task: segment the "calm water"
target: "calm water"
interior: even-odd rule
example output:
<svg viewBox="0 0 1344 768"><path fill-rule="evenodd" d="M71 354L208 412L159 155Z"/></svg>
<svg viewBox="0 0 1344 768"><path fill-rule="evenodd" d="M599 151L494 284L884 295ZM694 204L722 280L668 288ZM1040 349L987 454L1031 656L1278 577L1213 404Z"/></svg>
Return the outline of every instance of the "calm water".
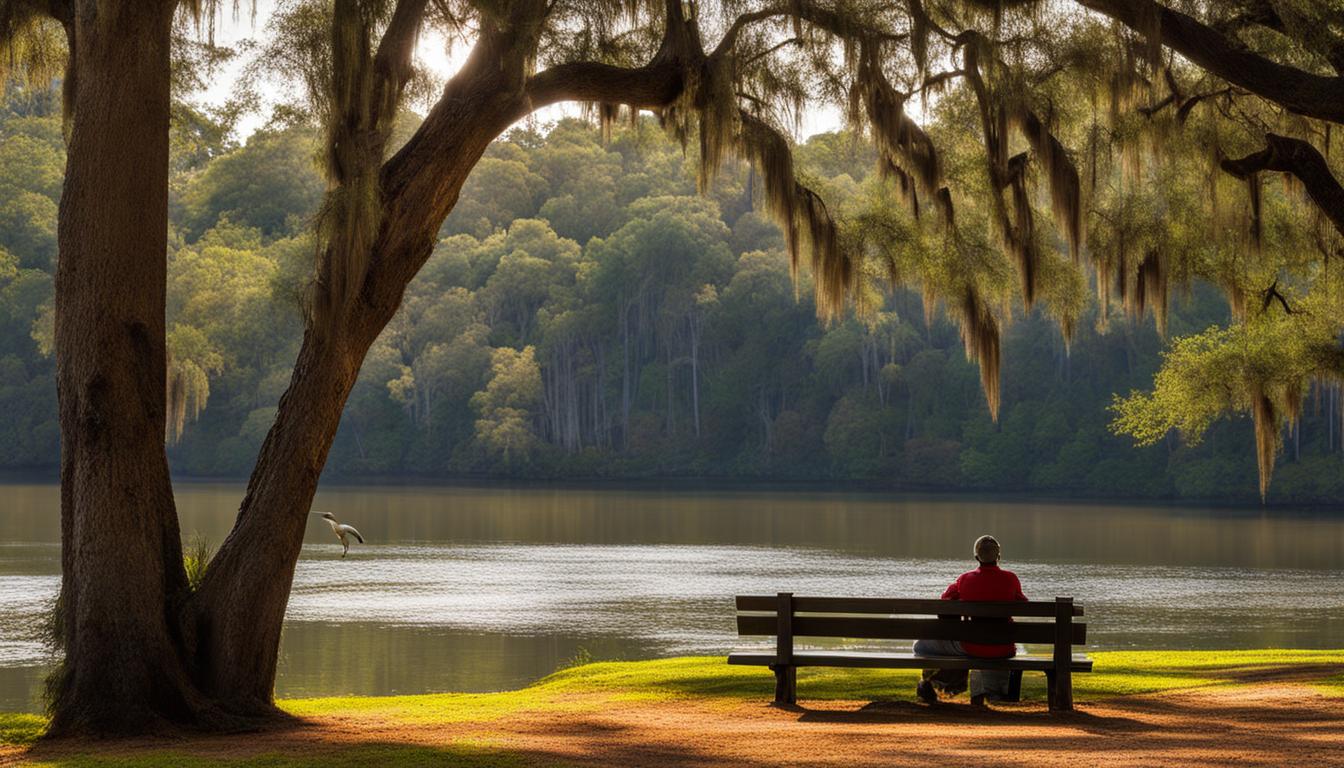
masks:
<svg viewBox="0 0 1344 768"><path fill-rule="evenodd" d="M738 593L934 596L969 564L969 544L979 533L992 532L1004 543L1005 564L1018 572L1030 597L1071 594L1086 606L1093 648L1342 647L1344 638L1344 519L1276 512L1044 502L1015 502L808 492L339 487L322 490L314 506L358 527L369 542L340 560L340 547L325 524L314 517L297 571L283 642L278 687L281 696L495 690L523 685L582 655L605 659L722 652L736 644L731 596ZM0 485L0 710L33 708L48 659L37 628L58 584L58 494L54 485ZM219 543L227 533L243 490L237 485L178 484L177 496L183 529Z"/></svg>

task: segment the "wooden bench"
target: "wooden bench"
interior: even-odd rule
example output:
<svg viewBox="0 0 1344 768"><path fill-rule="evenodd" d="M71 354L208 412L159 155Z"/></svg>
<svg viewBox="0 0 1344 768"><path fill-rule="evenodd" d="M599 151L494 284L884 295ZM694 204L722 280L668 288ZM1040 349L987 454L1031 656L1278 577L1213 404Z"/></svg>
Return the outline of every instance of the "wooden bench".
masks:
<svg viewBox="0 0 1344 768"><path fill-rule="evenodd" d="M776 649L740 650L729 654L728 664L768 666L776 675L775 702L783 705L796 703L796 669L803 666L910 669L956 669L1005 670L1012 672L1010 699L1016 700L1022 671L1041 671L1046 674L1050 710L1072 710L1072 672L1091 672L1093 662L1084 655L1073 655L1072 646L1086 644L1086 625L1073 620L1084 612L1070 597L1057 597L1054 601L1008 602L974 602L922 599L796 597L788 592L772 596L736 596L737 622L739 636L776 636ZM796 637L821 638L903 640L932 639L992 643L1051 644L1051 654L1027 654L1004 659L922 656L907 652L830 650L794 650ZM1009 617L1051 619L1047 621L1006 621Z"/></svg>

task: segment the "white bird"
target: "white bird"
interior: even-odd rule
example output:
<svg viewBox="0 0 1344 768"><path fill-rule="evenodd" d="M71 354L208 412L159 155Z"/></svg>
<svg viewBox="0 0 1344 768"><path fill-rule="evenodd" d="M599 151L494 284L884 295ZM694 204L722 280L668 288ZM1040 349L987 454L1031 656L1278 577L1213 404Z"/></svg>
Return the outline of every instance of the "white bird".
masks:
<svg viewBox="0 0 1344 768"><path fill-rule="evenodd" d="M337 537L343 545L343 551L342 558L344 558L348 552L350 544L349 537L353 536L359 543L363 544L364 540L360 532L352 526L340 523L331 513L324 512L319 514L322 518L326 520Z"/></svg>

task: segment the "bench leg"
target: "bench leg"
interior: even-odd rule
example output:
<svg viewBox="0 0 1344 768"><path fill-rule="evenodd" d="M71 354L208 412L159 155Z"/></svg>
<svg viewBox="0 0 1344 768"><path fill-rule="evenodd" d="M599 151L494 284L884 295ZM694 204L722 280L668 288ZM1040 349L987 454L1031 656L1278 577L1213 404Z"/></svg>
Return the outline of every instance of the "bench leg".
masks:
<svg viewBox="0 0 1344 768"><path fill-rule="evenodd" d="M772 665L771 668L775 675L776 681L774 702L777 704L792 705L796 703L796 667L788 666Z"/></svg>
<svg viewBox="0 0 1344 768"><path fill-rule="evenodd" d="M1004 701L1013 702L1019 702L1021 699L1021 690L1022 670L1015 670L1010 673L1007 695Z"/></svg>
<svg viewBox="0 0 1344 768"><path fill-rule="evenodd" d="M1047 680L1047 693L1048 709L1052 711L1056 710L1056 676L1054 670L1049 670L1045 672Z"/></svg>
<svg viewBox="0 0 1344 768"><path fill-rule="evenodd" d="M1054 685L1055 689L1055 710L1060 711L1073 711L1072 686L1071 669L1065 668L1056 672Z"/></svg>

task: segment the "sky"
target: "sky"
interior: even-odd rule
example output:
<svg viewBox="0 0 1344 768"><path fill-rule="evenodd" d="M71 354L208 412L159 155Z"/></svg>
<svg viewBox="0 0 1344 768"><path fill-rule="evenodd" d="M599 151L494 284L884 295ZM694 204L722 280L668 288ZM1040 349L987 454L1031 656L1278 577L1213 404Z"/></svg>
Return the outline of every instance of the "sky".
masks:
<svg viewBox="0 0 1344 768"><path fill-rule="evenodd" d="M214 38L217 45L234 46L246 41L265 41L269 34L269 22L278 0L256 0L255 20L245 7L236 17L227 4L216 22ZM435 33L421 36L415 53L419 62L444 82L454 74L465 60L468 51L465 45L450 50L443 38ZM206 106L220 106L232 96L244 64L242 57L217 71L209 88L197 94L195 100ZM803 117L801 129L795 138L802 140L813 134L841 129L843 120L838 108L810 109ZM565 104L540 110L528 119L543 124L567 116L578 116L581 112L579 105ZM237 127L238 139L244 140L267 122L268 114L262 113L248 114L240 120ZM282 83L273 83L268 93L278 95L285 89ZM426 105L419 105L416 111L423 111ZM263 88L263 99L269 89Z"/></svg>

